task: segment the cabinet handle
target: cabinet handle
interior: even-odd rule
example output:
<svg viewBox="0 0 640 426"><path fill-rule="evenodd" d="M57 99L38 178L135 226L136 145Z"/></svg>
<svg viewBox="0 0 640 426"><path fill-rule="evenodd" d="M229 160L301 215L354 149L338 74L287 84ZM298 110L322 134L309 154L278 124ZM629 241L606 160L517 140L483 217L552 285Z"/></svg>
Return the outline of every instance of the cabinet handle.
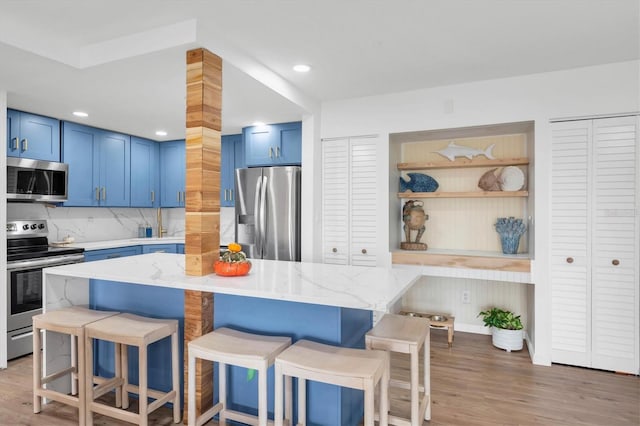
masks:
<svg viewBox="0 0 640 426"><path fill-rule="evenodd" d="M11 149L16 150L18 149L18 147L19 141L17 137L12 139L13 144L13 148Z"/></svg>
<svg viewBox="0 0 640 426"><path fill-rule="evenodd" d="M276 147L276 158L279 158L280 156L280 148L278 147Z"/></svg>
<svg viewBox="0 0 640 426"><path fill-rule="evenodd" d="M335 248L332 248L332 252L335 253L338 251L337 248L333 247Z"/></svg>
<svg viewBox="0 0 640 426"><path fill-rule="evenodd" d="M106 200L106 187L102 187L102 200Z"/></svg>
<svg viewBox="0 0 640 426"><path fill-rule="evenodd" d="M22 140L22 151L24 152L28 150L28 141L26 138Z"/></svg>
<svg viewBox="0 0 640 426"><path fill-rule="evenodd" d="M273 148L271 147L269 147L269 158L273 158Z"/></svg>
<svg viewBox="0 0 640 426"><path fill-rule="evenodd" d="M233 193L233 189L229 189L229 201L233 201L234 199Z"/></svg>
<svg viewBox="0 0 640 426"><path fill-rule="evenodd" d="M572 257L568 257L566 260L566 262L570 264L574 262L574 259Z"/></svg>
<svg viewBox="0 0 640 426"><path fill-rule="evenodd" d="M177 202L180 203L181 199L181 191L178 191L177 194Z"/></svg>
<svg viewBox="0 0 640 426"><path fill-rule="evenodd" d="M96 201L99 201L100 200L99 189L97 186L95 189L95 195Z"/></svg>
<svg viewBox="0 0 640 426"><path fill-rule="evenodd" d="M617 259L613 259L611 263L613 264L611 265L618 266L620 263L621 262Z"/></svg>
<svg viewBox="0 0 640 426"><path fill-rule="evenodd" d="M151 202L154 203L155 201L155 191L151 191Z"/></svg>
<svg viewBox="0 0 640 426"><path fill-rule="evenodd" d="M184 203L185 203L186 199L186 193L185 191L181 191L181 202Z"/></svg>
<svg viewBox="0 0 640 426"><path fill-rule="evenodd" d="M362 254L367 254L367 250L365 249L363 249L361 250Z"/></svg>

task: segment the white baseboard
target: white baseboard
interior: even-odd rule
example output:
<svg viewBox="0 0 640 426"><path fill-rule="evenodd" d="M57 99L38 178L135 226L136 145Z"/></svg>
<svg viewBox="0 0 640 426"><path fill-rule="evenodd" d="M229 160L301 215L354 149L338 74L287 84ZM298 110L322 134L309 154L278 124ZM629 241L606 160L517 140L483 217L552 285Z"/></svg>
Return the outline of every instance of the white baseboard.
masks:
<svg viewBox="0 0 640 426"><path fill-rule="evenodd" d="M454 322L454 331L466 332L470 333L487 335L491 334L489 327L482 326L474 324L467 324Z"/></svg>

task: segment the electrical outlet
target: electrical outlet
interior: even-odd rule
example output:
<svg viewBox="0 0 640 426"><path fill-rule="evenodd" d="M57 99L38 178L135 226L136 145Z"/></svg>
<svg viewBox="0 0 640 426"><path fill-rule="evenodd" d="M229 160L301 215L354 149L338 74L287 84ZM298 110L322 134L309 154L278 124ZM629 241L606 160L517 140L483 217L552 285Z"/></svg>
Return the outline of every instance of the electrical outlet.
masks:
<svg viewBox="0 0 640 426"><path fill-rule="evenodd" d="M470 302L470 293L468 290L464 290L462 296L462 303L465 304L469 304Z"/></svg>

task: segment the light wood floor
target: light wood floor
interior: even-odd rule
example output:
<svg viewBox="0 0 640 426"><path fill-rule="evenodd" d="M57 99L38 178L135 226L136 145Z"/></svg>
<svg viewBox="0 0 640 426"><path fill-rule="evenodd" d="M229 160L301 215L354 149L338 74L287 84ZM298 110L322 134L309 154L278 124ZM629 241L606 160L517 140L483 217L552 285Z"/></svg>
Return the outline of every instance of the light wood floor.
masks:
<svg viewBox="0 0 640 426"><path fill-rule="evenodd" d="M558 365L546 367L532 365L525 351L508 353L492 347L489 336L456 333L453 348L447 349L445 331L433 331L431 356L433 405L432 420L423 425L573 425L613 426L618 425L640 425L640 377ZM45 407L41 414L32 414L31 373L31 356L10 361L8 370L0 370L0 426L33 425L60 426L77 424L77 411L55 402ZM164 407L152 414L150 425L172 425L170 410ZM392 394L392 411L399 414L408 412L408 400L394 390ZM402 356L394 356L392 374L399 377L407 375L407 359ZM95 414L94 425L124 425L128 424Z"/></svg>

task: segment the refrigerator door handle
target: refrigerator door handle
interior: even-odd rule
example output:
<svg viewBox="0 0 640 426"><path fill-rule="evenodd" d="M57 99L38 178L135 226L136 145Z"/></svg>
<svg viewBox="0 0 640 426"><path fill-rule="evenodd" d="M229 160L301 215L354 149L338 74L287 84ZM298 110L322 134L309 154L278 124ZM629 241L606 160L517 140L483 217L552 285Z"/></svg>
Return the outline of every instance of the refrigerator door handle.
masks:
<svg viewBox="0 0 640 426"><path fill-rule="evenodd" d="M262 179L261 177L256 180L256 186L254 203L254 207L253 211L256 218L255 221L255 235L254 237L256 253L257 257L262 257L261 237L262 233L261 222L260 218L261 216L261 207Z"/></svg>
<svg viewBox="0 0 640 426"><path fill-rule="evenodd" d="M258 213L258 220L260 231L256 239L259 239L260 243L259 253L261 258L265 255L264 254L266 243L266 232L267 198L268 179L266 176L262 176L261 180L260 195L260 201Z"/></svg>

